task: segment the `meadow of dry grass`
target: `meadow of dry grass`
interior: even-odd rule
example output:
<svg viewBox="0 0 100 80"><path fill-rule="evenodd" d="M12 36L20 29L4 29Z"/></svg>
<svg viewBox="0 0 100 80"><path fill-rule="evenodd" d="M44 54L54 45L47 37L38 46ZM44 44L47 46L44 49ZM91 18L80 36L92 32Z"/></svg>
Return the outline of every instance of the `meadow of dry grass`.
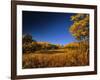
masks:
<svg viewBox="0 0 100 80"><path fill-rule="evenodd" d="M87 49L83 48L70 48L66 47L61 49L48 50L44 50L36 51L32 53L24 53L22 57L22 61L23 65L22 65L24 69L29 68L39 68L54 67L67 67L71 66L69 67L74 66L84 66L89 65L89 51Z"/></svg>

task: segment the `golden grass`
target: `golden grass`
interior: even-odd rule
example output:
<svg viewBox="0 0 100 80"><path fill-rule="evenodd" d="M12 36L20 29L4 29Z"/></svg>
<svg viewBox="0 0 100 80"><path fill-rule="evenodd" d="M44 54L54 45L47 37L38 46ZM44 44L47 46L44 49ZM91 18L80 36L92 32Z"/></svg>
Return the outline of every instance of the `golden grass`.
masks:
<svg viewBox="0 0 100 80"><path fill-rule="evenodd" d="M69 49L65 48L65 49L47 50L49 51L39 51L31 53L24 53L22 57L22 61L23 65L22 65L24 69L27 68L42 68L46 67L44 68L49 67L61 67L76 66L84 66L89 65L89 56L88 56L89 54L87 50L85 49L78 49L80 48L74 49Z"/></svg>

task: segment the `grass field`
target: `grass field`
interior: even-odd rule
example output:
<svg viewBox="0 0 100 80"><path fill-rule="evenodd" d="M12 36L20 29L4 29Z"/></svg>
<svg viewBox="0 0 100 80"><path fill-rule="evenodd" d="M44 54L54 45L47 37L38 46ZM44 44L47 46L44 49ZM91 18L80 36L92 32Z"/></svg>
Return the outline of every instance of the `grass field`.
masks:
<svg viewBox="0 0 100 80"><path fill-rule="evenodd" d="M24 53L22 57L22 61L23 65L22 66L24 69L29 68L39 68L54 67L62 67L77 66L84 66L89 65L89 51L87 49L73 48L63 48L61 49L48 50L44 50L36 51L32 53Z"/></svg>

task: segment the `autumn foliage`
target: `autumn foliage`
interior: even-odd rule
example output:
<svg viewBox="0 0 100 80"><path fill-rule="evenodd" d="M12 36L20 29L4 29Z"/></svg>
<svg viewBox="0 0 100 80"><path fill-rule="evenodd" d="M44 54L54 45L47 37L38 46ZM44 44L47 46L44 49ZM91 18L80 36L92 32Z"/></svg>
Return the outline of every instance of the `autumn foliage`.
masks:
<svg viewBox="0 0 100 80"><path fill-rule="evenodd" d="M74 37L78 40L88 40L89 36L89 15L87 14L77 14L72 16L71 17L71 21L72 19L73 23L70 28L70 31Z"/></svg>
<svg viewBox="0 0 100 80"><path fill-rule="evenodd" d="M63 46L58 44L54 44L47 42L38 42L32 38L32 36L28 34L24 35L23 38L23 42L22 46L23 50L22 63L22 67L23 69L30 68L36 68L53 67L60 67L77 66L84 66L89 65L89 15L87 14L78 14L71 16L71 21L74 23L70 26L69 31L72 35L77 40L76 42L72 42L68 44L63 45Z"/></svg>

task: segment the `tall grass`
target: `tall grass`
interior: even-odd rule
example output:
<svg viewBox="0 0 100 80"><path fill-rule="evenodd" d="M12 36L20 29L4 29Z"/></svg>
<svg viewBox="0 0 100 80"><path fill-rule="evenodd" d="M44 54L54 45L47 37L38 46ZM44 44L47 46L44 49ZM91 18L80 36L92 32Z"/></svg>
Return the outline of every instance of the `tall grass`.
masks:
<svg viewBox="0 0 100 80"><path fill-rule="evenodd" d="M76 66L84 66L89 65L89 53L88 49L76 48L62 48L64 49L50 50L42 52L41 51L37 52L39 51L32 53L27 53L23 54L22 61L23 65L22 65L24 69L27 68L37 68L52 67L61 67Z"/></svg>

